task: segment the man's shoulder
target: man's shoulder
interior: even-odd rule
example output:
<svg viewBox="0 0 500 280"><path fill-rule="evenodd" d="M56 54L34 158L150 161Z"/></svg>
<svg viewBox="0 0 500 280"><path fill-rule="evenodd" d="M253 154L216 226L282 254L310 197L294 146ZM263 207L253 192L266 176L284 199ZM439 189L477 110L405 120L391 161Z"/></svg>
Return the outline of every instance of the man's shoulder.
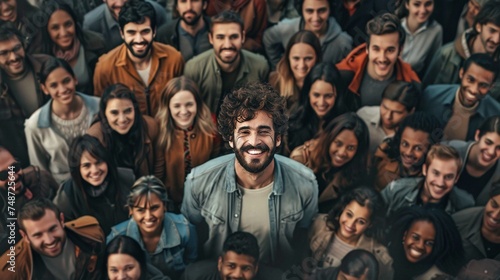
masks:
<svg viewBox="0 0 500 280"><path fill-rule="evenodd" d="M299 17L295 18L285 18L280 21L274 26L271 27L267 30L269 30L284 34L289 32L294 33L300 29L300 23L301 19L302 18Z"/></svg>
<svg viewBox="0 0 500 280"><path fill-rule="evenodd" d="M356 112L359 117L364 120L367 121L371 120L371 118L372 118L379 115L380 113L380 106L365 106L361 108Z"/></svg>
<svg viewBox="0 0 500 280"><path fill-rule="evenodd" d="M153 49L160 54L165 55L167 56L169 60L181 60L182 56L180 52L172 46L164 43L158 42L153 42Z"/></svg>
<svg viewBox="0 0 500 280"><path fill-rule="evenodd" d="M245 63L251 65L252 69L255 69L255 67L263 68L267 68L268 66L267 61L264 56L263 56L259 54L255 53L243 49L241 50L243 57L244 55Z"/></svg>
<svg viewBox="0 0 500 280"><path fill-rule="evenodd" d="M488 93L480 102L479 105L480 106L482 110L484 110L487 116L486 117L497 115L500 111L500 103L496 100Z"/></svg>
<svg viewBox="0 0 500 280"><path fill-rule="evenodd" d="M389 185L383 190L387 192L400 193L409 193L413 191L423 179L423 177L409 177L405 178L400 178L390 183L389 184Z"/></svg>
<svg viewBox="0 0 500 280"><path fill-rule="evenodd" d="M234 153L222 156L213 159L203 164L192 169L188 176L187 175L186 181L195 181L206 177L210 178L216 174L220 173L228 168L233 165L235 158Z"/></svg>
<svg viewBox="0 0 500 280"><path fill-rule="evenodd" d="M214 59L214 51L213 49L209 49L198 55L193 57L189 60L186 63L186 68L185 66L186 71L190 71L187 69L192 69L194 72L194 70L201 71L204 69L208 69L210 66L206 64L212 59ZM201 68L200 65L204 65Z"/></svg>
<svg viewBox="0 0 500 280"><path fill-rule="evenodd" d="M296 180L304 180L312 182L316 180L316 178L312 170L300 163L287 157L280 155L274 155L275 159L278 163L283 173L294 176Z"/></svg>
<svg viewBox="0 0 500 280"><path fill-rule="evenodd" d="M95 8L84 15L84 18L83 25L85 29L89 29L95 31L96 31L96 28L100 22L104 20L104 14L106 6L104 3Z"/></svg>
<svg viewBox="0 0 500 280"><path fill-rule="evenodd" d="M459 230L464 227L467 227L472 224L477 222L478 219L481 220L479 217L483 215L484 207L471 207L473 208L468 208L460 211L453 214L452 217L456 225Z"/></svg>
<svg viewBox="0 0 500 280"><path fill-rule="evenodd" d="M438 84L434 85L428 85L422 93L422 100L435 101L444 101L454 97L459 85L451 84Z"/></svg>

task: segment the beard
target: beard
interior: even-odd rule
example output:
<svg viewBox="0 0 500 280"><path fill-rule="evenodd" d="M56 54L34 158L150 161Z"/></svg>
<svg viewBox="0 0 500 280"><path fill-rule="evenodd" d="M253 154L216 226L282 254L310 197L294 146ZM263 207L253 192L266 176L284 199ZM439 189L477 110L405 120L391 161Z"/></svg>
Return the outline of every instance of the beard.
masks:
<svg viewBox="0 0 500 280"><path fill-rule="evenodd" d="M139 45L145 43L133 43L135 42L129 43L125 43L127 47L127 48L132 54L134 56L141 59L144 58L150 53L152 45L152 41L150 42L145 41L145 42L147 45L143 53L136 53L133 48L133 45Z"/></svg>
<svg viewBox="0 0 500 280"><path fill-rule="evenodd" d="M272 161L274 159L274 155L276 151L276 144L275 142L271 150L267 145L263 144L259 144L255 146L249 145L244 146L238 149L234 148L235 155L238 162L245 170L251 173L259 173L266 169ZM262 153L269 153L269 155L261 161L261 159L252 159L248 163L245 158L245 153L249 150L253 150L251 149L261 150ZM236 147L236 144L233 139L233 146Z"/></svg>
<svg viewBox="0 0 500 280"><path fill-rule="evenodd" d="M181 17L181 20L187 24L187 25L192 26L196 25L198 23L202 16L201 14L196 14L195 12L191 11L189 12L194 12L192 13L197 15L190 20L185 19L184 15L187 13L186 11Z"/></svg>

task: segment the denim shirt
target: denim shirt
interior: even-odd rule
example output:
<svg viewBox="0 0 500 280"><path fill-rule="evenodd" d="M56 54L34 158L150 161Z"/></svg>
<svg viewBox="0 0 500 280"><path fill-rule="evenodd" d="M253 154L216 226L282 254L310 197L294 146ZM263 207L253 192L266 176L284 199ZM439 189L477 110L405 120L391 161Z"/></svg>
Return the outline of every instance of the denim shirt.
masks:
<svg viewBox="0 0 500 280"><path fill-rule="evenodd" d="M238 231L240 223L242 204L242 194L236 185L235 162L235 155L231 154L214 159L193 169L186 179L185 186L185 193L181 211L198 229L206 229L208 225L208 232L200 231L199 235L204 237L204 257L217 257L222 250L223 242L230 233ZM296 249L298 244L293 244L294 232L297 228L306 230L312 223L313 218L318 210L318 187L316 179L312 171L300 163L279 155L274 155L274 180L273 189L268 198L270 226L271 258L272 264L295 255L294 245Z"/></svg>
<svg viewBox="0 0 500 280"><path fill-rule="evenodd" d="M148 261L163 272L167 276L173 272L183 271L188 264L194 262L197 258L197 237L195 227L189 223L184 216L166 212L163 223L163 230L157 247L153 253L147 253ZM119 235L125 235L130 237L137 241L145 252L147 252L146 248L141 236L139 228L136 222L132 218L111 228L111 233L107 236L106 243L108 243L115 237Z"/></svg>

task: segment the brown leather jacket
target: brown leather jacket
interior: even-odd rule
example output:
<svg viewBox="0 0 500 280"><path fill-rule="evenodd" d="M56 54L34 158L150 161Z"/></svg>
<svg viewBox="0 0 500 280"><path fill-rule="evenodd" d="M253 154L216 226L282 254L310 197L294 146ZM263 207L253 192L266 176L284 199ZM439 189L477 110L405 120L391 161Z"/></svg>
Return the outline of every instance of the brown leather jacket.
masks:
<svg viewBox="0 0 500 280"><path fill-rule="evenodd" d="M102 279L101 270L105 245L105 237L96 219L90 216L84 216L78 219L65 223L65 231L67 236L75 245L76 264L75 279L87 280ZM33 253L27 240L21 239L15 246L15 273L8 269L12 266L7 262L12 258L7 255L11 251L9 250L0 257L0 279L6 279L17 280L54 279L54 277L45 267L37 253Z"/></svg>

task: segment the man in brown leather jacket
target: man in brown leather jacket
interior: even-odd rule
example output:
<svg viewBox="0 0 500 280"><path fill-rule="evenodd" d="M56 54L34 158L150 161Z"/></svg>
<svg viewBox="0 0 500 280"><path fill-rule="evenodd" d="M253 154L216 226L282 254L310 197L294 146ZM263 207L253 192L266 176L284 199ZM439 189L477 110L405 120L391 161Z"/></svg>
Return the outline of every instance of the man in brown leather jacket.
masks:
<svg viewBox="0 0 500 280"><path fill-rule="evenodd" d="M30 201L18 212L17 225L20 229L23 239L10 247L0 258L0 279L17 279L21 280L30 279L101 279L101 272L105 243L104 235L96 219L89 216L84 216L64 224L64 216L50 200L46 199Z"/></svg>

